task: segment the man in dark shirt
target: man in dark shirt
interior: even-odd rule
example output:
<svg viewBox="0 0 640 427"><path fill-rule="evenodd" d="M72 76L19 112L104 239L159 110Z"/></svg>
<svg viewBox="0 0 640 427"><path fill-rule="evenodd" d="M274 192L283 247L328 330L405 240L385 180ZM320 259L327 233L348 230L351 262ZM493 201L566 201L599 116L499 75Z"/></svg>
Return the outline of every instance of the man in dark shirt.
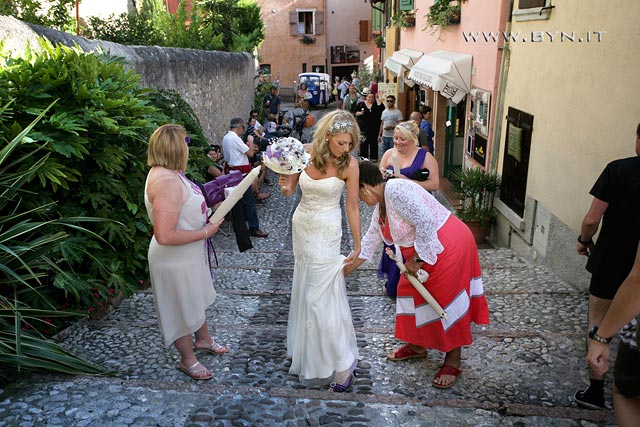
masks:
<svg viewBox="0 0 640 427"><path fill-rule="evenodd" d="M426 134L428 138L428 143L429 151L433 156L435 150L433 138L435 134L432 129L432 108L428 106L422 106L420 109L423 118L419 125L421 129L423 129Z"/></svg>
<svg viewBox="0 0 640 427"><path fill-rule="evenodd" d="M281 99L279 95L277 95L277 86L272 86L269 93L264 95L263 102L263 109L269 114L273 114L276 118L279 125L279 116L281 108Z"/></svg>
<svg viewBox="0 0 640 427"><path fill-rule="evenodd" d="M640 131L640 123L636 131L635 149L637 156L614 161L608 164L590 191L594 198L588 211L583 220L577 246L578 254L589 256L586 268L592 275L589 291L588 325L587 330L591 331L600 325L618 289L632 268L638 243L638 236L629 232L629 226L639 214L633 205L633 195L640 185ZM574 396L579 405L592 409L603 409L607 407L604 400L604 376L590 369L590 384L587 389L577 391ZM602 227L596 244L592 240L602 220Z"/></svg>

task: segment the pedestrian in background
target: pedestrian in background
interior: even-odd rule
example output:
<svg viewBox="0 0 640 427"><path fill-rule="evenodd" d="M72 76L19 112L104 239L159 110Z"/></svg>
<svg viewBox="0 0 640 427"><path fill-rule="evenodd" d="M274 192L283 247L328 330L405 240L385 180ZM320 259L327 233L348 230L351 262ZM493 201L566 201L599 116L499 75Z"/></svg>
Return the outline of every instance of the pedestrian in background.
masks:
<svg viewBox="0 0 640 427"><path fill-rule="evenodd" d="M403 119L403 113L395 106L396 99L394 95L386 95L386 107L381 116L381 122L379 136L382 142L382 153L384 153L388 150L393 147L394 139L394 131L396 127Z"/></svg>
<svg viewBox="0 0 640 427"><path fill-rule="evenodd" d="M181 357L177 368L195 380L207 380L213 377L212 372L200 363L195 355L194 350L218 354L227 353L229 349L215 342L209 334L205 310L216 298L209 261L207 242L218 230L222 220L213 224L208 222L205 200L199 187L184 175L189 153L184 127L169 123L157 129L150 138L147 164L152 167L147 177L144 196L147 213L153 224L153 233L148 252L149 270L159 325L163 335L165 347L174 344Z"/></svg>
<svg viewBox="0 0 640 427"><path fill-rule="evenodd" d="M348 93L345 97L343 101L342 109L346 110L352 113L356 112L354 111L357 104L360 97L359 96L354 85L350 83Z"/></svg>
<svg viewBox="0 0 640 427"><path fill-rule="evenodd" d="M597 331L618 289L629 273L633 265L638 239L629 229L629 225L634 223L639 214L631 205L634 201L632 195L640 184L640 125L636 129L635 149L637 156L614 161L608 164L590 191L593 201L583 220L576 249L578 254L588 256L586 268L592 275L589 290L589 301L587 325L588 334ZM579 405L591 409L607 409L604 397L604 376L590 369L590 384L588 388L576 392L574 398ZM602 221L602 226L596 243L592 240Z"/></svg>
<svg viewBox="0 0 640 427"><path fill-rule="evenodd" d="M378 76L374 76L372 81L370 85L370 92L373 93L376 98L378 97L378 84L379 80Z"/></svg>
<svg viewBox="0 0 640 427"><path fill-rule="evenodd" d="M418 130L417 140L418 146L423 148L429 152L429 138L425 130L419 127ZM415 111L410 114L410 120L414 121L415 123L420 124L422 120L422 115L419 111Z"/></svg>
<svg viewBox="0 0 640 427"><path fill-rule="evenodd" d="M428 142L429 152L433 155L435 155L435 148L433 139L435 134L432 128L432 108L428 106L423 106L419 109L422 115L422 120L420 123L420 128L424 130L428 138Z"/></svg>
<svg viewBox="0 0 640 427"><path fill-rule="evenodd" d="M278 121L280 116L281 106L281 99L277 92L278 88L273 84L270 89L269 93L265 94L263 101L263 110L267 112L267 114L272 114L276 117L276 121Z"/></svg>
<svg viewBox="0 0 640 427"><path fill-rule="evenodd" d="M222 140L222 148L225 160L230 170L238 170L244 174L251 172L252 166L249 160L258 151L258 147L251 140L246 143L240 137L243 133L245 128L244 121L241 117L231 118L229 130ZM244 194L242 200L244 211L249 227L249 234L253 237L264 238L268 237L268 233L260 230L254 195L255 187L251 187Z"/></svg>
<svg viewBox="0 0 640 427"><path fill-rule="evenodd" d="M360 145L360 156L374 161L378 161L378 150L379 152L378 138L381 121L380 119L384 106L373 94L367 93L365 101L358 103L356 109L355 116L363 136Z"/></svg>

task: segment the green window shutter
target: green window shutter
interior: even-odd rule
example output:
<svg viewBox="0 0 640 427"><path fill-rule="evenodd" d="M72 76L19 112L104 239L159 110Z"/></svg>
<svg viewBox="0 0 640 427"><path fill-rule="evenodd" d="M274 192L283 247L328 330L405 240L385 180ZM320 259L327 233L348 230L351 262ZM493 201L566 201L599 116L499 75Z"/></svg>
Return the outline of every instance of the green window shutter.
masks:
<svg viewBox="0 0 640 427"><path fill-rule="evenodd" d="M383 26L382 24L383 20L383 18L382 14L379 10L373 9L372 10L372 29L375 31L381 31Z"/></svg>
<svg viewBox="0 0 640 427"><path fill-rule="evenodd" d="M399 10L406 10L410 11L414 9L414 0L400 0L399 3Z"/></svg>

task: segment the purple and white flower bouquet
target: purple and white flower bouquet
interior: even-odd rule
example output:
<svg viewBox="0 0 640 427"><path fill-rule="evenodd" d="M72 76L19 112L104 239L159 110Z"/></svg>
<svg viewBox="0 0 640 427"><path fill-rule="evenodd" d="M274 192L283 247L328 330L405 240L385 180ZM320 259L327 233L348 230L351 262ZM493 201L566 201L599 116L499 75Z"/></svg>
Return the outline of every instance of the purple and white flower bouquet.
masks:
<svg viewBox="0 0 640 427"><path fill-rule="evenodd" d="M276 140L266 148L263 158L263 163L270 169L279 174L286 175L290 175L301 172L309 164L310 156L304 149L302 142L295 138L291 137L285 137Z"/></svg>

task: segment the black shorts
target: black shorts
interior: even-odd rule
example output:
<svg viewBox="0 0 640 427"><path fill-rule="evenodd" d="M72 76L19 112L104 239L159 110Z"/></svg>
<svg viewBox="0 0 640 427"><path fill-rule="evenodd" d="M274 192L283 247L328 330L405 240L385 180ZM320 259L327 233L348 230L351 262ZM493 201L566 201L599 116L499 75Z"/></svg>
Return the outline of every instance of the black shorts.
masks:
<svg viewBox="0 0 640 427"><path fill-rule="evenodd" d="M620 343L616 358L614 373L615 384L621 394L627 398L635 398L640 397L640 351L632 349L631 347L623 343Z"/></svg>
<svg viewBox="0 0 640 427"><path fill-rule="evenodd" d="M602 299L611 300L613 299L618 289L626 277L626 275L620 279L611 277L611 275L592 274L589 290L589 294Z"/></svg>

